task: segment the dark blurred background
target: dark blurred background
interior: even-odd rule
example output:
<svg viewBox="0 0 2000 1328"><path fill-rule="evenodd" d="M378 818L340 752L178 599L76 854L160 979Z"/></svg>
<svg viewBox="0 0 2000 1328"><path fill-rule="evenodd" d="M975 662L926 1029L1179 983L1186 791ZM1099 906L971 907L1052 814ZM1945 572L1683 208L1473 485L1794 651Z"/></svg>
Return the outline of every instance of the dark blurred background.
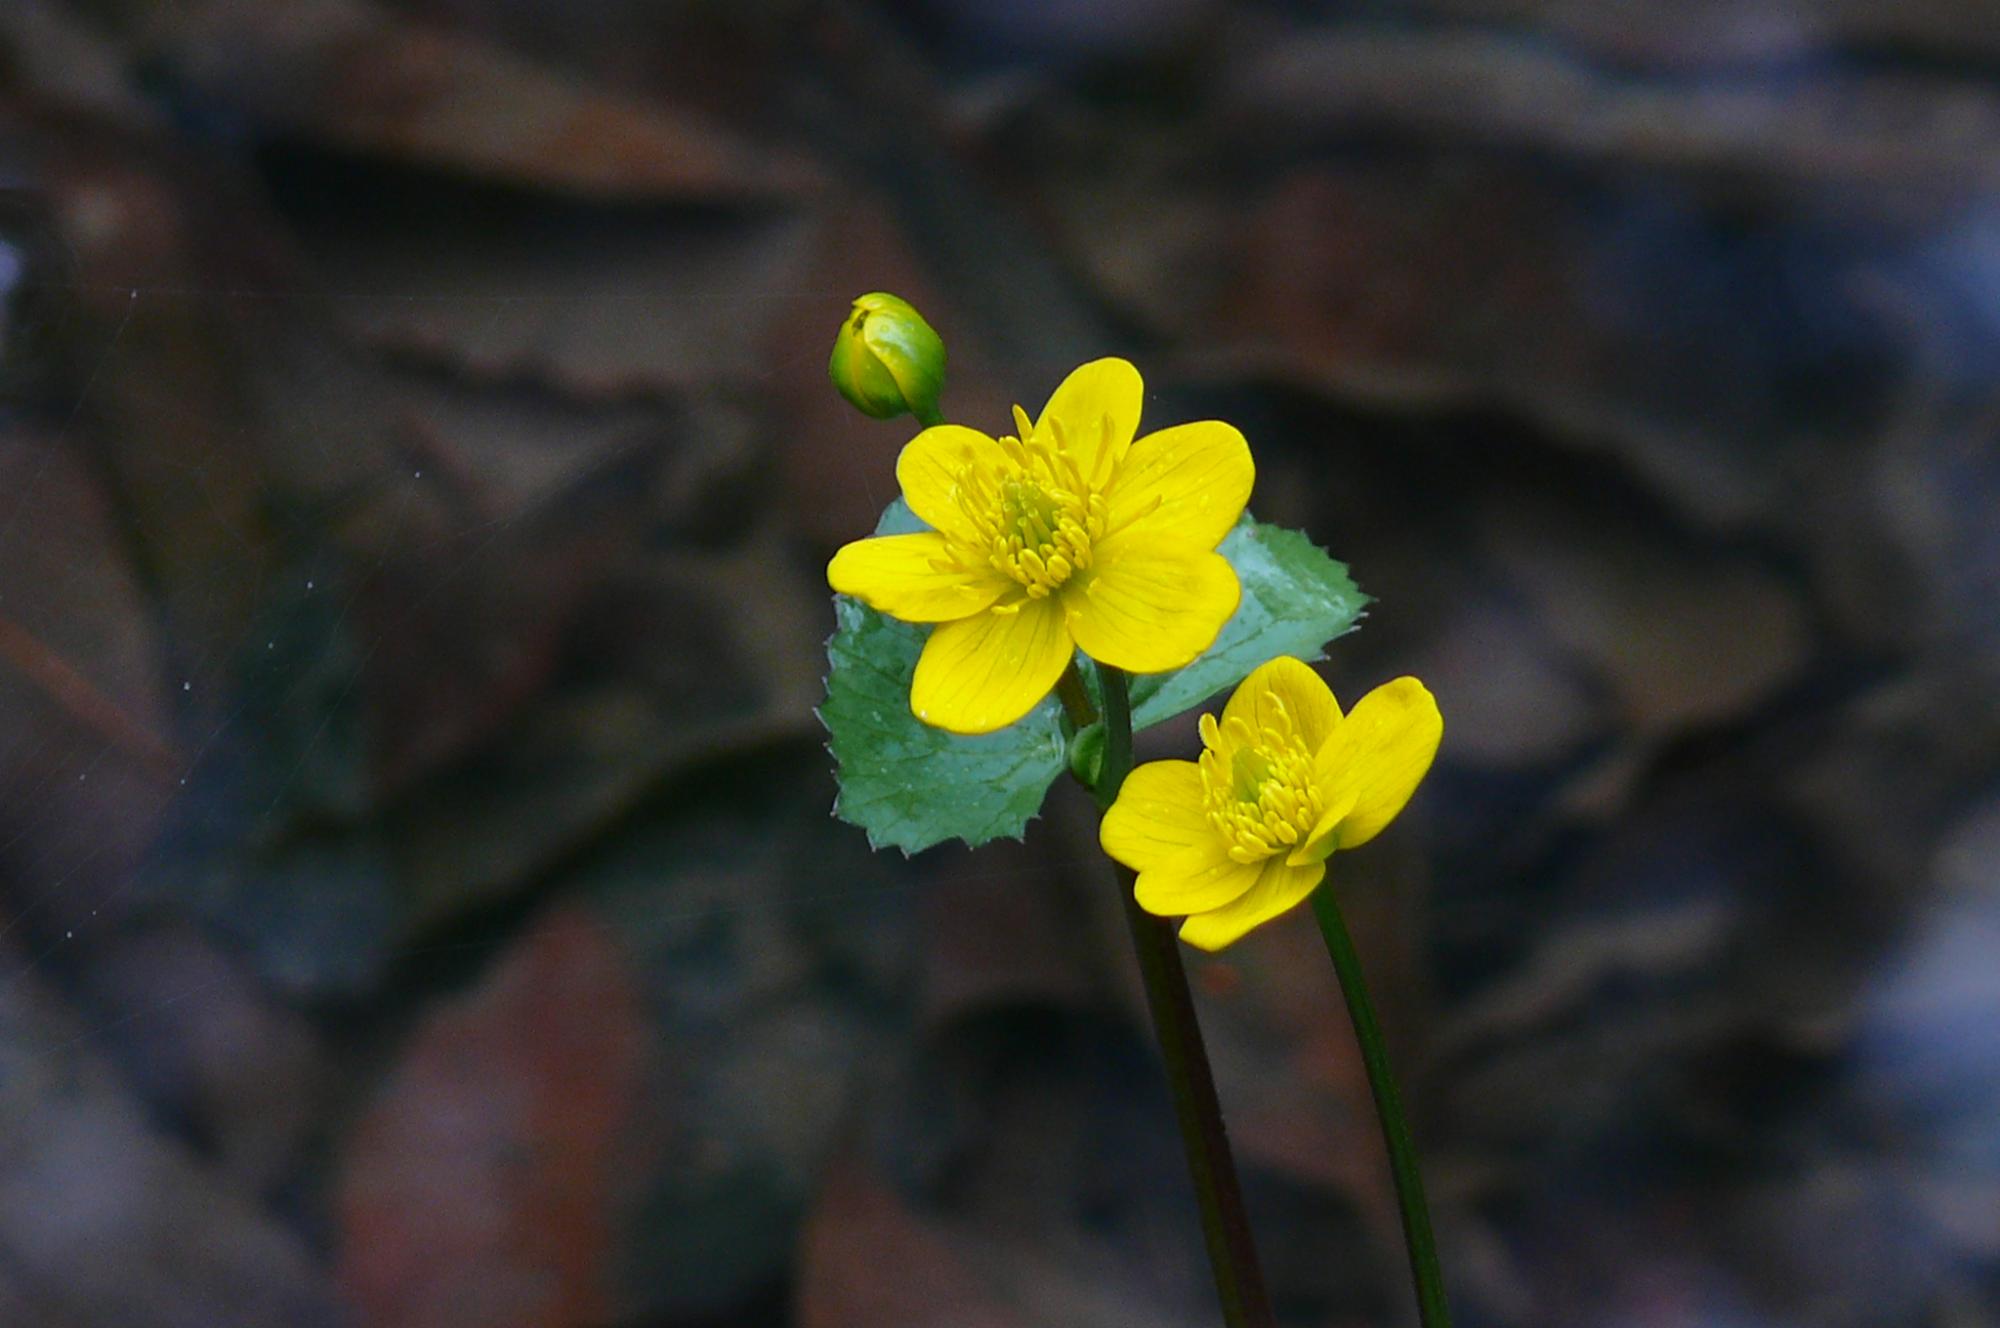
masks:
<svg viewBox="0 0 2000 1328"><path fill-rule="evenodd" d="M1462 1326L1996 1325L2000 1290L2000 20L1989 0L1417 0L1404 4L687 0L4 0L0 27L0 1322L11 1328L1154 1328L1216 1321L1188 1187L1088 800L1061 786L1024 843L880 856L839 822L817 720L830 550L873 526L910 425L865 421L831 393L823 366L850 297L884 287L915 300L952 346L948 414L995 431L1085 357L1124 353L1148 375L1150 421L1229 418L1257 450L1256 511L1327 544L1378 602L1325 667L1343 697L1406 671L1428 680L1448 719L1439 766L1395 830L1336 865L1416 1114ZM1404 1262L1359 1063L1316 935L1296 916L1192 967L1263 1250L1288 1327L1409 1323ZM1187 754L1184 724L1148 736L1142 755Z"/></svg>

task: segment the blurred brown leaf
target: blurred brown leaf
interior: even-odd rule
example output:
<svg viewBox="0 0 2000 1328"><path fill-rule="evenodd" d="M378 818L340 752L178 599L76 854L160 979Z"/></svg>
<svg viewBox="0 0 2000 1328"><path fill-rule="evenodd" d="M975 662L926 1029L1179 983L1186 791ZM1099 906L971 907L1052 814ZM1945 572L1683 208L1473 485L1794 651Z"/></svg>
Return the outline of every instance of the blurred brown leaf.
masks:
<svg viewBox="0 0 2000 1328"><path fill-rule="evenodd" d="M1454 609L1398 666L1423 679L1436 694L1449 698L1449 753L1451 761L1496 769L1540 766L1568 757L1592 740L1603 736L1610 717L1586 670L1553 648L1550 630L1512 596L1493 590L1460 598Z"/></svg>
<svg viewBox="0 0 2000 1328"><path fill-rule="evenodd" d="M644 1078L649 1042L637 986L619 947L587 914L565 910L543 917L477 990L429 1015L347 1146L337 1204L342 1236L338 1278L353 1306L380 1328L596 1328L613 1314L606 1255L619 1225L623 1136Z"/></svg>
<svg viewBox="0 0 2000 1328"><path fill-rule="evenodd" d="M129 1097L119 1078L87 1047L95 1031L65 1012L27 967L29 957L12 944L0 949L0 1115L6 1125L0 1153L0 1301L33 1306L22 1322L47 1325L147 1324L168 1328L211 1328L218 1322L272 1323L329 1328L337 1322L334 1300L301 1239L264 1213L250 1196L205 1168L185 1145L158 1132L143 1105Z"/></svg>
<svg viewBox="0 0 2000 1328"><path fill-rule="evenodd" d="M870 853L863 838L830 819L831 777L820 763L799 758L822 749L814 737L714 757L635 809L577 860L567 876L581 899L618 939L643 980L660 1059L625 1156L626 1187L637 1197L616 1255L627 1315L665 1319L717 1317L782 1285L807 1206L821 1175L876 1093L900 1073L902 1034L912 1016L910 921L920 874L903 860Z"/></svg>
<svg viewBox="0 0 2000 1328"><path fill-rule="evenodd" d="M932 872L921 902L924 1018L932 1027L973 1009L1016 1002L1089 1003L1099 966L1088 932L1079 935L1078 926L1090 917L1081 900L1050 886L1051 863L1039 845L998 839L974 852L955 845L930 855ZM1086 878L1098 864L1088 857L1077 865ZM1098 883L1108 894L1112 878L1107 864ZM1070 791L1058 786L1051 796L1062 797Z"/></svg>
<svg viewBox="0 0 2000 1328"><path fill-rule="evenodd" d="M1031 1322L985 1294L971 1262L958 1251L949 1235L912 1213L895 1194L857 1162L849 1159L830 1169L803 1238L798 1321L800 1328L878 1328L892 1324L904 1328L1025 1328Z"/></svg>
<svg viewBox="0 0 2000 1328"><path fill-rule="evenodd" d="M167 738L168 715L154 621L122 560L104 501L65 438L16 428L0 430L0 490L11 496L0 513L0 652L0 708L8 717L9 741L0 757L1 810L9 840L33 867L10 881L14 924L30 918L39 926L94 928L125 912L132 902L124 891L172 789L178 760Z"/></svg>
<svg viewBox="0 0 2000 1328"><path fill-rule="evenodd" d="M1605 6L1593 0L1421 0L1409 7L1417 14L1502 29L1526 25L1617 65L1681 70L1709 67L1727 71L1759 66L1778 68L1825 59L1830 49L1887 47L1946 58L2000 54L2000 37L1986 23L1982 0L1910 0L1891 6L1868 0L1702 0L1657 10L1643 5Z"/></svg>
<svg viewBox="0 0 2000 1328"><path fill-rule="evenodd" d="M301 1013L272 998L238 957L187 924L171 924L114 933L81 959L81 985L104 1041L147 1103L170 1114L207 1143L217 1171L245 1193L275 1192L292 1175L309 1133L319 1126L332 1082L327 1054L318 1034Z"/></svg>
<svg viewBox="0 0 2000 1328"><path fill-rule="evenodd" d="M560 653L540 661L551 671L510 690L520 705L468 716L486 721L463 731L469 740L408 788L390 812L395 852L415 926L425 926L503 897L584 848L667 779L724 755L815 731L811 708L818 697L816 597L807 598L768 552L753 546L739 554L665 556L628 564L616 575L602 569L586 594L579 583L568 623L547 647ZM754 616L735 612L745 602L760 606Z"/></svg>
<svg viewBox="0 0 2000 1328"><path fill-rule="evenodd" d="M540 383L576 397L601 400L648 394L759 390L773 375L772 320L799 296L818 231L811 217L778 214L752 217L607 208L544 196L496 194L482 187L425 177L400 180L398 189L326 189L323 181L286 195L314 259L338 276L341 316L367 343L396 356L484 383ZM813 360L786 346L777 362L810 371Z"/></svg>
<svg viewBox="0 0 2000 1328"><path fill-rule="evenodd" d="M1519 493L1486 502L1481 532L1490 543L1492 562L1534 608L1555 640L1590 666L1597 679L1614 697L1623 727L1655 735L1741 715L1800 671L1811 646L1800 604L1782 580L1749 562L1727 559L1640 535L1631 523L1603 520Z"/></svg>
<svg viewBox="0 0 2000 1328"><path fill-rule="evenodd" d="M302 0L276 7L249 0L192 0L147 16L145 39L206 95L274 127L343 148L507 182L598 197L740 201L792 195L813 189L818 177L809 163L743 140L688 110L603 93L534 61L361 0Z"/></svg>
<svg viewBox="0 0 2000 1328"><path fill-rule="evenodd" d="M1806 85L1756 77L1647 81L1589 65L1549 43L1489 30L1434 28L1362 30L1357 26L1287 34L1239 70L1232 98L1250 133L1374 132L1466 143L1499 143L1630 167L1695 171L1751 182L1760 190L1838 187L1852 191L1850 208L1945 211L2000 188L1989 145L2000 128L2000 98L1977 82L1909 73L1869 74L1828 67Z"/></svg>

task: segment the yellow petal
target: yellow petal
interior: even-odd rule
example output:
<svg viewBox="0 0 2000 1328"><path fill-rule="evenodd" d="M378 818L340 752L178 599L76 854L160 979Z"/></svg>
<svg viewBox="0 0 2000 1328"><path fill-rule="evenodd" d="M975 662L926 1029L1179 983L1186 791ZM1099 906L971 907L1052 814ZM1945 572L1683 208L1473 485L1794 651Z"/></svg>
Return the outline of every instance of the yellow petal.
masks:
<svg viewBox="0 0 2000 1328"><path fill-rule="evenodd" d="M975 535L957 500L958 476L966 466L977 463L1004 468L1010 464L995 439L961 425L942 425L924 429L905 446L897 462L897 478L905 501L919 518L938 531L971 538Z"/></svg>
<svg viewBox="0 0 2000 1328"><path fill-rule="evenodd" d="M911 709L917 718L935 726L966 735L994 731L1018 720L1048 694L1072 657L1073 644L1060 611L1051 598L1016 601L1014 612L990 610L936 627L922 649L912 682Z"/></svg>
<svg viewBox="0 0 2000 1328"><path fill-rule="evenodd" d="M1224 708L1223 721L1240 717L1252 730L1281 729L1287 722L1309 752L1317 752L1340 721L1341 713L1330 689L1310 667L1295 658L1279 656L1258 667L1240 683ZM1278 716L1281 708L1288 720Z"/></svg>
<svg viewBox="0 0 2000 1328"><path fill-rule="evenodd" d="M1353 793L1350 789L1336 801L1327 806L1318 820L1306 836L1300 841L1286 860L1290 865L1299 866L1322 862L1338 848L1340 824L1354 808Z"/></svg>
<svg viewBox="0 0 2000 1328"><path fill-rule="evenodd" d="M1286 912L1309 897L1325 875L1324 863L1294 866L1275 858L1265 860L1253 886L1236 900L1224 906L1188 916L1179 933L1181 940L1202 950L1216 951L1234 942L1250 930Z"/></svg>
<svg viewBox="0 0 2000 1328"><path fill-rule="evenodd" d="M1250 451L1240 430L1216 420L1177 425L1136 440L1106 491L1109 530L1131 527L1180 536L1205 548L1214 548L1238 521L1251 494L1255 473Z"/></svg>
<svg viewBox="0 0 2000 1328"><path fill-rule="evenodd" d="M1352 808L1337 828L1339 849L1353 848L1375 837L1402 809L1431 765L1442 735L1442 720L1433 695L1414 677L1402 677L1371 690L1336 727L1316 756L1316 779L1327 807L1352 799Z"/></svg>
<svg viewBox="0 0 2000 1328"><path fill-rule="evenodd" d="M953 559L944 538L933 531L865 539L847 544L834 555L826 574L833 590L854 596L880 612L907 622L945 622L967 617L992 605L1008 586L1005 580L989 568L964 569Z"/></svg>
<svg viewBox="0 0 2000 1328"><path fill-rule="evenodd" d="M1120 358L1104 358L1085 364L1072 371L1056 389L1032 428L1036 437L1052 437L1057 426L1086 480L1097 484L1110 477L1113 467L1124 457L1136 433L1143 405L1143 382L1135 366Z"/></svg>
<svg viewBox="0 0 2000 1328"><path fill-rule="evenodd" d="M1235 611L1241 594L1235 571L1224 558L1181 539L1130 531L1105 540L1094 548L1095 562L1088 575L1072 579L1060 595L1078 645L1092 658L1132 672L1151 673L1183 667L1207 649Z"/></svg>
<svg viewBox="0 0 2000 1328"><path fill-rule="evenodd" d="M1181 916L1226 906L1250 890L1259 878L1260 864L1241 864L1230 858L1220 837L1212 835L1138 873L1134 896L1142 909L1157 916Z"/></svg>
<svg viewBox="0 0 2000 1328"><path fill-rule="evenodd" d="M1198 767L1191 761L1175 760L1143 764L1130 772L1100 826L1100 844L1111 858L1140 871L1214 836L1204 806L1202 785Z"/></svg>

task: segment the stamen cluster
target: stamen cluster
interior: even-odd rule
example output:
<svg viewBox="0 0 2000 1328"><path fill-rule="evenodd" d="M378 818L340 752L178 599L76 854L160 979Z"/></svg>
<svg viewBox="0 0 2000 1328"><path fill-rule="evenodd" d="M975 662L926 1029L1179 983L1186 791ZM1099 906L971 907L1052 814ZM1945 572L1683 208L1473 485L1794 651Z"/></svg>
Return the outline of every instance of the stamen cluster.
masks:
<svg viewBox="0 0 2000 1328"><path fill-rule="evenodd" d="M1106 536L1109 518L1107 502L1099 491L1108 477L1083 474L1060 427L1043 437L1035 437L1017 407L1022 436L996 439L1005 462L969 460L956 476L955 499L975 539L954 542L955 550L967 563L983 561L1019 585L1031 599L1047 597L1093 563L1093 544Z"/></svg>
<svg viewBox="0 0 2000 1328"><path fill-rule="evenodd" d="M1241 717L1228 718L1219 727L1212 715L1203 715L1199 728L1205 748L1198 761L1207 820L1223 840L1229 859L1247 865L1262 861L1308 837L1323 811L1322 797L1314 785L1314 758L1280 698L1273 696L1266 699L1264 727L1254 728Z"/></svg>

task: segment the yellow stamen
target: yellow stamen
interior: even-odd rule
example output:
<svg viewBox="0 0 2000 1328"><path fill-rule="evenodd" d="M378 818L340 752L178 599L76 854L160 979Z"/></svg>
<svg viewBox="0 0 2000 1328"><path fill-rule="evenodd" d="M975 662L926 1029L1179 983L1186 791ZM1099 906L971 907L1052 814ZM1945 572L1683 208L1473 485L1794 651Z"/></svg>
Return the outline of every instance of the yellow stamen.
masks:
<svg viewBox="0 0 2000 1328"><path fill-rule="evenodd" d="M1217 723L1211 715L1203 715L1198 725L1204 747L1199 763L1207 819L1226 844L1229 858L1251 865L1307 838L1322 812L1322 801L1313 783L1313 758L1279 696L1266 697L1265 724L1255 728L1239 716Z"/></svg>
<svg viewBox="0 0 2000 1328"><path fill-rule="evenodd" d="M984 562L1019 584L1030 598L1046 598L1093 565L1095 544L1107 534L1108 506L1099 491L1103 483L1082 473L1060 421L1051 420L1042 435L1035 434L1025 412L1017 405L1013 412L1020 435L997 439L1004 461L980 460L967 454L954 478L953 498L967 519L968 534L949 536L953 556L968 566ZM1102 463L1092 469L1106 472Z"/></svg>

